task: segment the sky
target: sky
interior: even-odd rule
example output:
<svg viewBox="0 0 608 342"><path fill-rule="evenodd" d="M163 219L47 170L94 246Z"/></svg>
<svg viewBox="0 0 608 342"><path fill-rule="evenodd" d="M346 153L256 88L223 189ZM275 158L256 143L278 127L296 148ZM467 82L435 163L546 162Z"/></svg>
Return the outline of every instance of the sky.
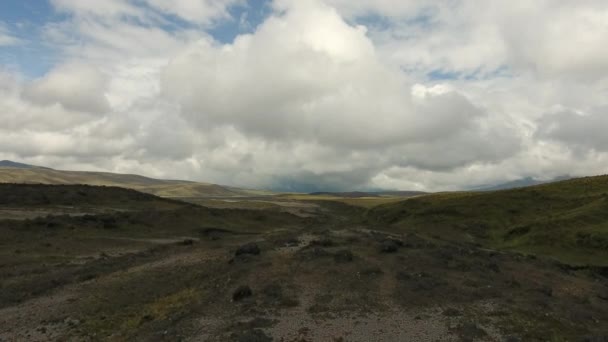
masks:
<svg viewBox="0 0 608 342"><path fill-rule="evenodd" d="M464 189L528 177L543 179L608 173L608 3L604 0L433 0L27 0L3 0L0 4L0 158L61 169L135 173L158 178L185 179L252 188L292 191L395 189L436 191Z"/></svg>

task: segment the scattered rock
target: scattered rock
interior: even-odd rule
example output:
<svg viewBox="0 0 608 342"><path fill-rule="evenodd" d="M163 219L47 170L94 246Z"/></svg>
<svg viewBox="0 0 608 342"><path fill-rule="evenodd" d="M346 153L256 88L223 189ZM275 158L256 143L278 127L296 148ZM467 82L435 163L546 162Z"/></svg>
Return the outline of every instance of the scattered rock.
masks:
<svg viewBox="0 0 608 342"><path fill-rule="evenodd" d="M458 326L457 331L460 336L462 341L473 341L485 338L487 335L486 331L481 328L475 323L466 323Z"/></svg>
<svg viewBox="0 0 608 342"><path fill-rule="evenodd" d="M410 273L402 271L399 271L396 275L396 279L402 281L404 281L412 279L412 275Z"/></svg>
<svg viewBox="0 0 608 342"><path fill-rule="evenodd" d="M64 320L64 323L71 327L74 327L80 325L81 321L77 319L74 319L70 317L69 317Z"/></svg>
<svg viewBox="0 0 608 342"><path fill-rule="evenodd" d="M296 247L300 245L300 240L296 238L289 238L283 242L283 246L286 247Z"/></svg>
<svg viewBox="0 0 608 342"><path fill-rule="evenodd" d="M460 311L454 308L448 308L444 310L442 314L445 316L452 317L461 316L462 314Z"/></svg>
<svg viewBox="0 0 608 342"><path fill-rule="evenodd" d="M308 260L308 261L324 257L328 257L332 255L331 253L324 249L319 247L313 247L315 248L307 249L303 249L298 252L297 256L302 260Z"/></svg>
<svg viewBox="0 0 608 342"><path fill-rule="evenodd" d="M237 288L234 292L232 296L233 301L240 301L253 295L253 293L250 287L245 285Z"/></svg>
<svg viewBox="0 0 608 342"><path fill-rule="evenodd" d="M364 269L360 272L362 274L360 275L369 276L378 276L383 274L384 273L381 268L376 266L372 266Z"/></svg>
<svg viewBox="0 0 608 342"><path fill-rule="evenodd" d="M470 264L464 261L460 260L448 260L446 266L447 268L452 270L456 270L462 272L468 272L472 269Z"/></svg>
<svg viewBox="0 0 608 342"><path fill-rule="evenodd" d="M515 279L507 279L509 280L505 280L505 285L511 288L520 288L521 286L521 284Z"/></svg>
<svg viewBox="0 0 608 342"><path fill-rule="evenodd" d="M114 229L118 228L118 223L116 219L116 218L109 216L111 217L101 217L100 220L103 228L106 229Z"/></svg>
<svg viewBox="0 0 608 342"><path fill-rule="evenodd" d="M239 342L271 342L273 339L265 334L262 330L258 329L254 329L252 330L246 331L240 334L240 335L237 340Z"/></svg>
<svg viewBox="0 0 608 342"><path fill-rule="evenodd" d="M264 295L266 301L271 304L276 305L287 307L294 307L299 305L298 300L290 297L284 293L282 286L276 283L274 283L267 286L261 291Z"/></svg>
<svg viewBox="0 0 608 342"><path fill-rule="evenodd" d="M98 277L99 276L95 273L88 273L81 275L79 278L79 280L84 282L85 281L89 281L94 279Z"/></svg>
<svg viewBox="0 0 608 342"><path fill-rule="evenodd" d="M190 246L194 244L194 240L190 239L185 239L183 240L179 242L178 241L178 245L186 246Z"/></svg>
<svg viewBox="0 0 608 342"><path fill-rule="evenodd" d="M341 251L337 251L334 255L334 260L337 262L349 262L353 261L354 255L353 257L353 253L349 250L339 250Z"/></svg>
<svg viewBox="0 0 608 342"><path fill-rule="evenodd" d="M147 315L142 316L141 321L144 322L148 322L154 320L154 316L150 314L145 314Z"/></svg>
<svg viewBox="0 0 608 342"><path fill-rule="evenodd" d="M262 293L269 297L275 298L279 298L281 297L283 293L281 285L277 283L272 283L263 288Z"/></svg>
<svg viewBox="0 0 608 342"><path fill-rule="evenodd" d="M319 240L314 240L309 243L309 246L313 246L330 247L335 246L335 242L332 240L328 238L324 238Z"/></svg>
<svg viewBox="0 0 608 342"><path fill-rule="evenodd" d="M546 296L551 297L553 296L553 290L551 287L547 286L543 286L537 289L538 291Z"/></svg>
<svg viewBox="0 0 608 342"><path fill-rule="evenodd" d="M247 329L266 328L273 326L278 321L269 319L262 317L256 317L254 318L246 321L242 321L238 323L239 328L243 329Z"/></svg>
<svg viewBox="0 0 608 342"><path fill-rule="evenodd" d="M249 243L244 245L243 245L238 248L235 253L236 256L243 255L258 255L260 254L260 250L259 246L255 243Z"/></svg>
<svg viewBox="0 0 608 342"><path fill-rule="evenodd" d="M228 235L233 235L234 233L235 232L226 229L218 228L203 228L200 232L200 234L207 238L207 239L215 241L221 239L223 236Z"/></svg>
<svg viewBox="0 0 608 342"><path fill-rule="evenodd" d="M407 280L408 286L414 291L428 291L436 289L438 287L445 285L445 282L425 272L419 272L421 273L410 274L411 279L400 278L398 273L398 279L403 280Z"/></svg>
<svg viewBox="0 0 608 342"><path fill-rule="evenodd" d="M399 241L392 239L386 239L381 242L380 251L383 253L393 253L397 252L402 243L400 245Z"/></svg>
<svg viewBox="0 0 608 342"><path fill-rule="evenodd" d="M495 262L490 262L486 265L488 269L496 273L498 273L500 272L500 268L498 264Z"/></svg>
<svg viewBox="0 0 608 342"><path fill-rule="evenodd" d="M608 335L603 335L605 336L587 336L583 337L581 341L584 342L608 342Z"/></svg>

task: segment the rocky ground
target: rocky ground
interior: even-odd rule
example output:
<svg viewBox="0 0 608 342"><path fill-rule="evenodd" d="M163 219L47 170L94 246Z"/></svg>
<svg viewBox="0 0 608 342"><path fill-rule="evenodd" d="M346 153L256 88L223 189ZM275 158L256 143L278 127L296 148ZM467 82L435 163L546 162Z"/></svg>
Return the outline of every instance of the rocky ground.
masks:
<svg viewBox="0 0 608 342"><path fill-rule="evenodd" d="M77 216L66 216L0 220L0 233L4 238L0 243L0 341L385 341L605 341L608 337L608 284L604 269L574 267L545 258L489 249L473 244L457 243L410 233L395 233L354 218L362 210L342 205L321 203L316 216L305 218L284 213L197 208L187 204L183 207Z"/></svg>

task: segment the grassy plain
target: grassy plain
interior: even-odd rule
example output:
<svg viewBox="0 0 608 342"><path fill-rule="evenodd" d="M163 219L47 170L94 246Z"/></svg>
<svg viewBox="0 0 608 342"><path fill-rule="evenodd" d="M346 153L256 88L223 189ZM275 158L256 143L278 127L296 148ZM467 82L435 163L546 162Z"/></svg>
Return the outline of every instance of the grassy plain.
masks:
<svg viewBox="0 0 608 342"><path fill-rule="evenodd" d="M608 177L595 177L523 189L485 193L441 193L406 199L394 197L348 198L325 195L298 195L240 198L190 198L188 203L114 187L29 185L0 185L0 216L0 237L0 340L157 341L437 341L562 341L597 340L608 336L608 273L606 249Z"/></svg>

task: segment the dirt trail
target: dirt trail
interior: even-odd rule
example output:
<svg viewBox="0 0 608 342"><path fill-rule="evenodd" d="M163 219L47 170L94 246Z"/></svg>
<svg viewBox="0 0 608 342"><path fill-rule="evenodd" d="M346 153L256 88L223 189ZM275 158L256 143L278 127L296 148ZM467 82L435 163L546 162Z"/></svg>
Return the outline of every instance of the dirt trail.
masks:
<svg viewBox="0 0 608 342"><path fill-rule="evenodd" d="M126 241L141 242L155 244L172 244L181 242L189 240L194 241L199 241L200 239L196 237L191 237L186 236L182 237L160 238L138 238L116 237L106 237L102 239L104 239Z"/></svg>
<svg viewBox="0 0 608 342"><path fill-rule="evenodd" d="M415 312L409 313L397 310L384 313L372 313L364 315L352 315L337 317L331 317L315 318L302 309L282 312L280 316L276 317L279 321L275 326L267 330L268 334L278 341L334 341L340 338L350 342L385 341L455 341L459 339L449 332L447 319L441 316L439 310L427 310L423 312Z"/></svg>
<svg viewBox="0 0 608 342"><path fill-rule="evenodd" d="M95 279L68 285L60 288L49 294L29 300L18 305L0 309L0 342L8 341L39 341L62 340L69 335L69 331L77 327L80 323L77 317L71 317L65 312L72 312L71 308L78 305L82 294L91 293L93 288L102 288L111 283L142 272L156 272L165 269L191 265L202 262L211 261L224 257L225 253L221 251L205 250L194 250L174 254L167 257L126 268L107 274ZM169 241L183 241L182 237L173 239L148 239L165 243Z"/></svg>

